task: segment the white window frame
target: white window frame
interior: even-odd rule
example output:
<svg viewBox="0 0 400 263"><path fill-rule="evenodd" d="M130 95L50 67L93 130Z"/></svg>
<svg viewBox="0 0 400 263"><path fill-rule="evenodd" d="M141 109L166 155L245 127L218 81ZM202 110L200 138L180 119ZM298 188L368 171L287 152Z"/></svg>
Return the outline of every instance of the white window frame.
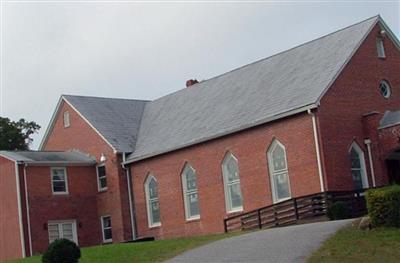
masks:
<svg viewBox="0 0 400 263"><path fill-rule="evenodd" d="M378 58L386 58L384 44L383 38L378 37L376 41L376 45Z"/></svg>
<svg viewBox="0 0 400 263"><path fill-rule="evenodd" d="M96 166L96 172L97 178L98 190L99 192L106 191L108 189L107 172L105 165L106 164L101 164ZM100 167L104 167L105 171L105 175L101 178L106 178L106 182L107 182L105 187L101 187L100 178L98 168Z"/></svg>
<svg viewBox="0 0 400 263"><path fill-rule="evenodd" d="M276 139L275 138L269 147L267 153L269 172L270 181L272 193L273 203L276 203L291 199L292 194L291 191L290 177L288 169L288 165L286 147L278 140ZM274 180L274 176L277 175L282 174L284 173L288 174L287 175L288 184L289 192L289 197L279 199L277 195L277 189ZM274 170L273 159L272 154L275 149L278 146L282 147L284 154L286 165L286 169L276 171Z"/></svg>
<svg viewBox="0 0 400 263"><path fill-rule="evenodd" d="M351 150L353 149L358 153L360 161L360 166L361 166L360 170L363 189L369 188L368 176L367 175L366 169L365 156L364 152L361 147L360 147L356 141L355 142L354 140L349 149L349 156L351 156ZM355 170L354 168L350 167L352 172L354 170Z"/></svg>
<svg viewBox="0 0 400 263"><path fill-rule="evenodd" d="M78 240L77 228L76 224L76 220L72 219L69 220L51 220L47 222L48 237L49 243L49 244L51 243L50 236L49 225L54 224L58 225L59 234L59 238L63 238L62 225L63 224L72 224L72 228L73 240L71 241L75 242L75 244L79 245Z"/></svg>
<svg viewBox="0 0 400 263"><path fill-rule="evenodd" d="M200 213L199 198L197 180L197 175L195 170L190 164L186 163L183 170L181 175L182 181L182 185L184 201L185 215L185 217L187 221L193 220L200 219ZM190 215L190 205L189 196L193 194L197 194L199 210L199 214L194 216ZM196 179L196 189L194 190L188 190L187 187L187 174L188 170L192 170L194 172Z"/></svg>
<svg viewBox="0 0 400 263"><path fill-rule="evenodd" d="M103 243L112 243L112 238L108 239L105 238L105 231L106 229L110 229L112 234L112 225L111 216L109 215L104 215L100 217L101 228L102 230L102 235ZM104 226L104 219L109 217L111 222L111 226L106 228Z"/></svg>
<svg viewBox="0 0 400 263"><path fill-rule="evenodd" d="M151 174L149 174L145 182L145 190L146 202L147 212L148 224L149 228L157 227L161 226L161 209L159 199L159 195L158 182L155 177ZM160 217L160 221L154 223L153 220L153 216L151 212L150 202L158 202ZM154 198L150 199L149 186L151 179L154 179L157 184L157 198Z"/></svg>
<svg viewBox="0 0 400 263"><path fill-rule="evenodd" d="M64 128L66 128L70 127L70 115L68 111L64 111L63 116L63 120Z"/></svg>
<svg viewBox="0 0 400 263"><path fill-rule="evenodd" d="M51 184L52 194L55 195L62 195L69 194L68 185L68 180L67 171L66 167L51 167L50 172L51 170ZM53 182L54 184L53 175L53 170L64 170L65 184L65 191L61 192L54 192Z"/></svg>
<svg viewBox="0 0 400 263"><path fill-rule="evenodd" d="M222 169L222 173L224 186L225 201L227 214L228 213L232 213L239 212L243 211L243 197L241 187L240 179L240 175L238 159L230 152L227 152L225 156L221 165ZM226 164L231 157L237 164L238 171L237 171L239 179L229 182L228 175L226 171ZM232 197L230 189L230 185L231 186L237 184L239 185L240 193L242 200L242 205L238 207L232 207Z"/></svg>

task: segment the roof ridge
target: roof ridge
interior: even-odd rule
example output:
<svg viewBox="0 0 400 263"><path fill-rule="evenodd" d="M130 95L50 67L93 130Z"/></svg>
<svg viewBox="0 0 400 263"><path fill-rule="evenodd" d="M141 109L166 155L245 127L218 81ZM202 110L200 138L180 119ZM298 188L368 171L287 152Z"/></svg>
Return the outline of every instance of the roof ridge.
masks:
<svg viewBox="0 0 400 263"><path fill-rule="evenodd" d="M149 102L152 100L137 99L123 98L109 97L93 96L79 95L65 94L61 94L61 97L76 97L87 98L104 99L122 100L134 101Z"/></svg>
<svg viewBox="0 0 400 263"><path fill-rule="evenodd" d="M249 63L233 69L216 76L210 78L199 82L194 85L200 85L211 80L215 79L233 72L263 61L267 60L271 58L285 53L301 47L324 38L340 32L368 21L374 19L379 19L381 18L379 14L374 16L373 16L366 19L350 25L339 29L330 33L324 35L319 37L303 43L293 47L279 52L264 58L259 59L255 61ZM160 97L156 99L151 101L152 102L153 102L183 91L188 89L181 89L176 91Z"/></svg>

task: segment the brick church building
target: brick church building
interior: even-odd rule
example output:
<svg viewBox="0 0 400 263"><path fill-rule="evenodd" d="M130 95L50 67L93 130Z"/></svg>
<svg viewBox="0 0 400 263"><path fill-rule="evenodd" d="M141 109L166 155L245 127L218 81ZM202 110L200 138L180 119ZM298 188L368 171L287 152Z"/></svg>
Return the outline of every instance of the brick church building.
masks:
<svg viewBox="0 0 400 263"><path fill-rule="evenodd" d="M68 238L83 246L122 242L144 237L166 238L224 232L223 218L285 200L314 193L336 190L364 189L400 181L400 43L382 19L377 16L291 49L201 82L189 80L186 88L152 101L62 95L38 151L0 151L0 260L19 258L43 252L51 241L61 237Z"/></svg>

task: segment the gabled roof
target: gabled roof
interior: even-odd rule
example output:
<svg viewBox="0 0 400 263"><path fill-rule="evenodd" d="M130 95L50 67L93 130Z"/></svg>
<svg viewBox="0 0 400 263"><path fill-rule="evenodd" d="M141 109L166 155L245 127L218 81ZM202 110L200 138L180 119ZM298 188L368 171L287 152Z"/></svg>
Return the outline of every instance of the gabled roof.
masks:
<svg viewBox="0 0 400 263"><path fill-rule="evenodd" d="M397 125L400 125L400 110L398 111L386 111L384 114L384 115L380 121L380 125L379 127L380 129L390 127Z"/></svg>
<svg viewBox="0 0 400 263"><path fill-rule="evenodd" d="M83 96L66 95L62 95L60 101L65 101L74 109L78 112L85 121L113 148L115 152L133 152L137 138L137 135L140 122L145 104L149 101L127 99L107 98ZM48 134L52 127L54 120L54 115L42 141L41 149L49 134ZM61 103L59 103L55 112L56 115Z"/></svg>
<svg viewBox="0 0 400 263"><path fill-rule="evenodd" d="M377 16L278 54L242 67L153 101L147 104L144 111L135 150L126 162L132 162L192 145L248 128L309 109L317 107L321 98L337 77L372 29L381 19Z"/></svg>
<svg viewBox="0 0 400 263"><path fill-rule="evenodd" d="M94 165L96 162L95 158L77 151L69 151L65 152L53 151L0 151L0 155L10 160L16 161L20 163L35 164L41 164L74 165Z"/></svg>

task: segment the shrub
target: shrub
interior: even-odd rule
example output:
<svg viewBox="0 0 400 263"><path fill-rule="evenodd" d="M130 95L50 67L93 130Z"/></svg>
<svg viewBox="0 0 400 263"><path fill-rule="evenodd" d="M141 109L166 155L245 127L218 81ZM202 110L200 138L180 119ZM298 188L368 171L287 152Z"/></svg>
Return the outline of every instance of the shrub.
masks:
<svg viewBox="0 0 400 263"><path fill-rule="evenodd" d="M81 252L78 246L73 242L67 239L58 239L51 243L42 257L42 262L45 263L77 263L79 259L81 256Z"/></svg>
<svg viewBox="0 0 400 263"><path fill-rule="evenodd" d="M337 201L332 204L328 206L328 209L327 214L330 220L337 220L350 218L351 216L350 212L345 202L339 201Z"/></svg>
<svg viewBox="0 0 400 263"><path fill-rule="evenodd" d="M368 212L372 222L373 226L385 226L400 227L400 185L394 185L390 186L377 189L372 189L367 191L366 196Z"/></svg>

